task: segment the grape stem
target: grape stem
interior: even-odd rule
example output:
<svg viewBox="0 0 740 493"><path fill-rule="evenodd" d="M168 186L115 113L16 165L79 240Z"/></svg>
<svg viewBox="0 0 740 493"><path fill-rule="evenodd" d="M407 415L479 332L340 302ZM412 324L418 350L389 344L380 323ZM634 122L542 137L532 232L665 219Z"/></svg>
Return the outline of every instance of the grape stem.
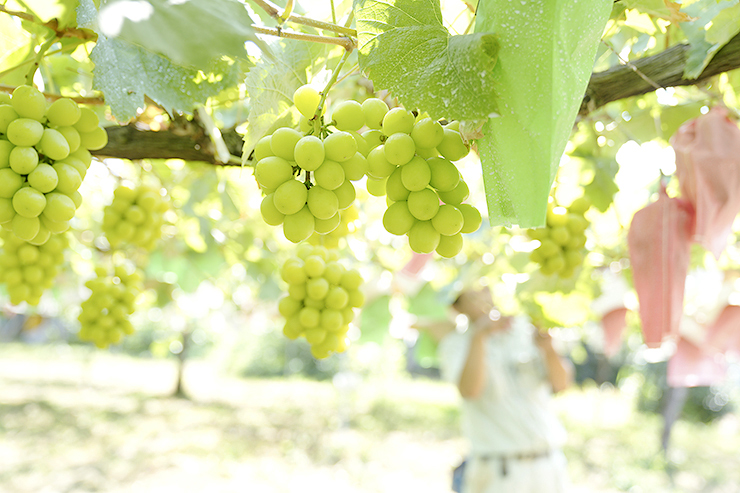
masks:
<svg viewBox="0 0 740 493"><path fill-rule="evenodd" d="M252 29L256 32L260 34L270 35L288 39L301 40L305 41L329 44L333 44L341 46L348 52L352 51L356 46L355 42L352 38L346 37L331 37L319 35L313 35L289 31L279 28L269 28L255 25L251 25Z"/></svg>
<svg viewBox="0 0 740 493"><path fill-rule="evenodd" d="M57 19L52 19L45 23L41 22L38 18L33 15L26 12L9 10L4 5L0 5L0 12L26 20L50 29L60 38L65 37L72 37L79 38L84 40L97 39L97 35L92 31L76 28L72 28L68 27L60 29Z"/></svg>
<svg viewBox="0 0 740 493"><path fill-rule="evenodd" d="M310 120L314 122L314 133L319 135L321 128L321 114L329 91L336 82L341 69L351 54L351 50L346 50L334 69L331 77L322 91L320 100L313 118Z"/></svg>
<svg viewBox="0 0 740 493"><path fill-rule="evenodd" d="M40 46L33 63L31 67L26 76L26 84L33 87L33 82L34 76L45 54L53 44L55 44L59 38L55 34Z"/></svg>
<svg viewBox="0 0 740 493"><path fill-rule="evenodd" d="M316 28L322 30L329 31L353 37L357 37L357 31L346 26L340 26L336 24L317 20L291 13L285 20L292 23L304 25ZM253 0L255 4L262 8L268 15L278 20L281 18L281 9L277 6L268 0Z"/></svg>
<svg viewBox="0 0 740 493"><path fill-rule="evenodd" d="M278 16L278 20L281 25L288 20L288 19L292 14L294 7L294 0L288 0L287 4L285 8L282 13Z"/></svg>

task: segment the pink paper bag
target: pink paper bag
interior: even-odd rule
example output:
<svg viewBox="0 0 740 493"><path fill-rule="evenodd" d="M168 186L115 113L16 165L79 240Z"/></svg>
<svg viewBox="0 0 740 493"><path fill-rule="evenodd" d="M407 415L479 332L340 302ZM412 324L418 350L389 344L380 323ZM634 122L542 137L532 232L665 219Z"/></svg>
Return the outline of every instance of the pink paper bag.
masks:
<svg viewBox="0 0 740 493"><path fill-rule="evenodd" d="M634 283L640 306L639 310L645 343L650 347L659 347L665 335L677 334L679 321L683 312L684 286L690 259L690 244L694 229L694 211L690 204L684 200L668 197L663 187L658 200L635 213L628 234L628 245Z"/></svg>
<svg viewBox="0 0 740 493"><path fill-rule="evenodd" d="M668 385L672 387L685 387L708 386L720 383L726 374L726 366L724 355L711 351L705 351L684 338L679 338L676 352L668 362L667 375Z"/></svg>
<svg viewBox="0 0 740 493"><path fill-rule="evenodd" d="M604 332L605 341L604 348L606 356L611 357L617 353L620 347L623 332L626 327L626 316L628 309L621 307L610 311L603 316L602 321L602 325Z"/></svg>
<svg viewBox="0 0 740 493"><path fill-rule="evenodd" d="M730 352L732 351L740 353L740 306L731 305L727 305L712 324L707 327L706 338L706 346L714 351L723 352Z"/></svg>
<svg viewBox="0 0 740 493"><path fill-rule="evenodd" d="M717 107L705 114L682 125L672 139L671 143L676 153L676 173L683 196L693 204L697 216L694 241L701 244L718 258L726 246L733 221L740 211L740 128L727 118L727 111L723 108Z"/></svg>

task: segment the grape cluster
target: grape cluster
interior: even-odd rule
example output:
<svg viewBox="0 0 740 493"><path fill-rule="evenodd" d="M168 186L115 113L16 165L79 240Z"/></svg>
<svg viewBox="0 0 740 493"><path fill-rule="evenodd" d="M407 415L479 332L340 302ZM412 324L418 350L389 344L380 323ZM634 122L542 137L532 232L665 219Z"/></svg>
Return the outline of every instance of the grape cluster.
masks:
<svg viewBox="0 0 740 493"><path fill-rule="evenodd" d="M112 270L104 267L96 267L96 278L86 281L85 286L91 290L90 297L81 304L82 310L78 318L81 325L79 336L81 340L90 341L100 348L104 348L110 345L120 342L123 336L132 334L134 329L128 317L134 312L135 301L142 288L142 276L140 272L128 263L115 266Z"/></svg>
<svg viewBox="0 0 740 493"><path fill-rule="evenodd" d="M357 270L345 268L339 261L336 252L304 243L299 249L296 256L288 259L283 265L280 272L281 277L288 285L288 294L280 300L278 305L279 311L286 320L283 331L288 338L293 339L303 336L309 342L313 356L320 359L328 357L332 352L344 352L348 346L347 332L354 317L354 308L359 308L364 302L364 296L360 289L363 279Z"/></svg>
<svg viewBox="0 0 740 493"><path fill-rule="evenodd" d="M584 259L584 247L586 243L585 231L589 224L584 215L591 205L589 200L583 196L576 199L566 208L549 203L548 208L545 228L527 230L527 234L531 239L540 240L540 245L530 255L530 260L540 265L540 271L545 275L549 276L555 274L564 279L572 277L577 267L581 265Z"/></svg>
<svg viewBox="0 0 740 493"><path fill-rule="evenodd" d="M10 98L6 95L0 99L0 224L19 238L35 245L42 245L49 239L51 234L65 232L82 200L78 190L91 162L90 150L98 150L107 144L107 134L99 125L99 119L93 111L87 108L81 108L72 99L62 98L48 104L43 94L31 86L24 85L16 88Z"/></svg>
<svg viewBox="0 0 740 493"><path fill-rule="evenodd" d="M161 229L164 222L164 214L168 208L167 202L158 189L148 186L141 186L137 188L129 184L122 184L115 191L112 203L104 208L104 214L102 228L112 248L118 248L128 244L138 246L150 252L161 237Z"/></svg>
<svg viewBox="0 0 740 493"><path fill-rule="evenodd" d="M340 225L342 213L355 201L356 191L352 182L365 177L366 161L363 151L366 143L358 133L339 130L330 134L307 123L317 108L320 98L319 94L307 85L295 91L294 99L295 105L304 115L301 127L304 131L284 127L261 139L255 147L254 158L256 162L254 174L258 184L265 195L261 204L261 213L266 223L276 226L282 224L285 237L296 244L308 238L314 233L328 234Z"/></svg>
<svg viewBox="0 0 740 493"><path fill-rule="evenodd" d="M38 305L43 292L50 288L64 259L64 251L68 244L66 235L54 235L45 244L37 246L18 238L14 235L7 232L2 232L3 248L0 252L0 283L5 283L12 304L17 305L24 301L31 305Z"/></svg>

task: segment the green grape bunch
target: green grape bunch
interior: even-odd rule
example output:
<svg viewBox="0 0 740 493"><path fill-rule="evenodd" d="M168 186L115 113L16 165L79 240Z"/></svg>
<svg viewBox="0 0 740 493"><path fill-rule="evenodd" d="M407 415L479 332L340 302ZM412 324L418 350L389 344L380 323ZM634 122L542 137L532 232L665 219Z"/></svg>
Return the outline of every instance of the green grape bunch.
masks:
<svg viewBox="0 0 740 493"><path fill-rule="evenodd" d="M96 277L86 282L85 285L91 292L87 300L81 303L81 312L78 318L80 326L79 338L84 341L90 341L100 348L105 348L112 344L120 343L124 335L129 335L134 332L134 328L129 318L134 311L137 296L142 290L143 274L131 264L120 264L110 269L102 266L96 267Z"/></svg>
<svg viewBox="0 0 740 493"><path fill-rule="evenodd" d="M315 232L305 241L315 246L322 246L331 249L340 248L347 236L353 233L357 230L357 222L359 218L359 209L354 205L341 212L341 221L337 228L326 234L319 234Z"/></svg>
<svg viewBox="0 0 740 493"><path fill-rule="evenodd" d="M363 282L361 274L356 269L349 269L340 263L336 251L305 243L300 246L296 255L286 260L280 270L281 277L288 285L287 295L280 299L278 306L279 312L286 319L283 331L284 335L290 339L304 338L309 342L313 356L318 359L327 358L330 354L343 352L348 348L349 341L347 334L355 315L355 309L364 305L364 296L360 288Z"/></svg>
<svg viewBox="0 0 740 493"><path fill-rule="evenodd" d="M530 255L530 260L540 265L540 270L544 275L549 276L556 274L563 279L571 278L578 267L582 265L585 254L586 237L585 232L589 225L589 221L584 216L591 205L589 200L584 197L578 197L567 208L549 203L546 219L546 227L527 230L527 234L531 239L538 240L540 244Z"/></svg>
<svg viewBox="0 0 740 493"><path fill-rule="evenodd" d="M320 100L319 93L308 86L304 86L295 91L294 103L303 116L299 130L284 127L259 140L254 151L254 176L264 195L260 208L261 214L267 224L275 226L282 225L285 237L296 244L315 234L326 235L338 228L342 222L342 215L352 204L356 197L356 190L352 182L364 178L366 169L366 142L357 131L342 129L361 128L364 124L361 112L359 125L354 120L349 123L344 121L358 116L357 114L345 115L340 111L338 115L343 124L335 123L336 131L329 133L328 128L320 125L320 130L308 123L316 111Z"/></svg>
<svg viewBox="0 0 740 493"><path fill-rule="evenodd" d="M30 305L38 305L43 293L51 287L60 267L64 261L64 251L68 245L67 235L54 235L45 243L37 246L18 238L12 233L5 231L0 231L0 237L3 241L3 246L0 252L0 284L5 284L9 295L11 304L17 305L25 301Z"/></svg>
<svg viewBox="0 0 740 493"><path fill-rule="evenodd" d="M102 228L112 248L116 249L129 245L137 246L149 251L153 250L161 236L165 213L168 209L168 202L159 189L151 186L142 186L136 187L132 184L124 183L115 190L112 203L104 208Z"/></svg>
<svg viewBox="0 0 740 493"><path fill-rule="evenodd" d="M6 95L0 99L0 226L33 245L43 245L52 234L65 232L83 200L78 190L90 165L92 157L89 151L103 148L107 143L107 133L100 127L98 116L90 108L80 107L70 98L60 98L49 104L42 93L32 86L24 85L16 88L10 97Z"/></svg>

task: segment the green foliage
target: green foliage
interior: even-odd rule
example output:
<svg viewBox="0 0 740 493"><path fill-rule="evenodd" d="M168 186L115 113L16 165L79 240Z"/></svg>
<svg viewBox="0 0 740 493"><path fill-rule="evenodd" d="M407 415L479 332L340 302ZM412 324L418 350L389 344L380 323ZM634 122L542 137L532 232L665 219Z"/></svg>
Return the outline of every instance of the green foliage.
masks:
<svg viewBox="0 0 740 493"><path fill-rule="evenodd" d="M301 41L282 41L271 46L276 59L270 60L262 58L247 74L244 84L250 96L250 105L247 130L243 148L243 162L247 161L258 140L278 126L293 126L299 115L292 105L293 94L298 87L304 85L319 73L326 65L330 50L326 45Z"/></svg>
<svg viewBox="0 0 740 493"><path fill-rule="evenodd" d="M481 33L451 36L443 25L439 2L431 1L396 0L389 2L362 0L356 8L360 66L374 82L378 88L387 89L408 108L417 108L428 113L435 119L483 120L496 110L496 87L491 73L497 59L499 48L496 36L491 33Z"/></svg>
<svg viewBox="0 0 740 493"><path fill-rule="evenodd" d="M740 20L737 0L722 1L710 0L699 0L686 7L685 12L695 18L693 21L681 23L681 27L688 38L690 45L684 75L687 79L693 79L698 77L706 67L716 53L721 48L735 35L740 31Z"/></svg>
<svg viewBox="0 0 740 493"><path fill-rule="evenodd" d="M245 58L244 42L248 40L256 41L252 27L252 20L241 2L234 0L190 0L183 2L171 2L164 0L150 0L146 2L133 3L122 0L102 1L98 21L98 33L110 38L117 38L139 46L144 46L150 51L167 58L177 65L205 70L212 66L213 61L223 56Z"/></svg>
<svg viewBox="0 0 740 493"><path fill-rule="evenodd" d="M136 116L137 111L145 107L145 95L162 105L168 112L183 111L191 111L208 98L237 83L239 73L238 64L224 60L208 62L206 72L181 66L169 59L124 40L106 37L102 32L98 31L98 40L91 54L91 60L95 63L94 76L94 87L103 92L114 116L122 122ZM82 26L99 29L92 20L97 15L92 0L82 0L79 7L80 17L87 20Z"/></svg>

